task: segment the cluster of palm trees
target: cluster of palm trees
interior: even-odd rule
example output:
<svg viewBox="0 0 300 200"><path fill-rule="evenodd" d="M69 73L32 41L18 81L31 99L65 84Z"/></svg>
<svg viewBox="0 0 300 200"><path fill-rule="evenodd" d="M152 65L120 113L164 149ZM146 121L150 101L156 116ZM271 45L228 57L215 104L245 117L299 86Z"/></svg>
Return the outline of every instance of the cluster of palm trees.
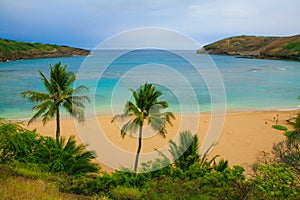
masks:
<svg viewBox="0 0 300 200"><path fill-rule="evenodd" d="M43 84L46 90L45 92L34 91L30 90L22 92L22 96L32 102L39 103L32 108L36 112L29 121L28 124L41 117L44 124L46 124L52 118L56 117L56 140L59 144L60 138L60 127L61 107L65 109L65 111L80 122L83 122L85 118L84 114L85 102L90 102L89 96L80 94L87 92L88 88L83 85L73 88L74 83L76 80L76 75L72 72L67 70L68 65L63 65L59 62L53 66L50 64L50 74L48 79L44 73L39 70L37 72L41 75ZM146 82L145 84L140 86L137 90L131 89L130 90L134 99L133 101L129 101L125 104L124 113L113 118L113 120L117 118L127 119L127 121L121 129L121 136L125 137L126 134L139 131L138 146L134 167L134 171L137 171L138 164L142 143L143 134L142 134L143 126L147 124L151 126L153 130L158 131L164 138L167 132L166 127L167 123L172 126L171 120L175 118L172 112L162 112L169 106L167 102L158 100L162 93L156 89L155 85Z"/></svg>

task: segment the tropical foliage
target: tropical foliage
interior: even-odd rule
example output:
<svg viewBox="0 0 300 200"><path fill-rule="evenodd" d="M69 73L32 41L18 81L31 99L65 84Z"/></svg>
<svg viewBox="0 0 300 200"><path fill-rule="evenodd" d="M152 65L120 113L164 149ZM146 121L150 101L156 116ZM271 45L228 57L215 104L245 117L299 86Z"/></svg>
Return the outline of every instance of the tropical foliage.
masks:
<svg viewBox="0 0 300 200"><path fill-rule="evenodd" d="M178 144L171 140L170 143L170 152L173 157L175 166L183 170L187 170L188 168L199 160L199 144L197 135L193 135L188 131L183 131L185 132L181 132L179 139L179 144Z"/></svg>
<svg viewBox="0 0 300 200"><path fill-rule="evenodd" d="M63 66L60 62L52 66L50 63L50 76L51 77L47 78L44 73L39 70L38 71L42 78L42 82L47 92L42 92L34 91L30 90L22 92L22 96L32 102L41 102L32 108L36 112L31 119L28 124L40 117L42 117L43 123L45 124L54 117L56 117L56 124L57 128L56 133L56 138L58 142L60 135L60 107L63 107L67 112L69 114L80 122L83 122L85 118L83 109L85 108L84 102L90 101L88 96L81 96L80 94L87 91L88 89L86 86L82 85L72 88L73 85L76 79L76 75L72 72L67 70L67 65Z"/></svg>
<svg viewBox="0 0 300 200"><path fill-rule="evenodd" d="M64 138L60 138L58 142L54 139L50 137L42 136L33 131L26 130L19 124L12 123L8 121L0 120L0 161L3 163L9 163L15 161L27 163L35 163L45 170L53 172L65 173L71 175L80 174L84 174L92 172L97 172L99 167L96 163L92 163L91 161L95 156L93 152L85 150L85 146L76 144L74 137L70 137L66 142Z"/></svg>
<svg viewBox="0 0 300 200"><path fill-rule="evenodd" d="M166 126L167 124L172 125L171 120L175 118L172 112L161 112L169 106L167 102L162 100L157 99L163 94L156 89L155 85L148 83L143 84L145 85L140 85L139 90L129 89L131 90L134 101L128 100L126 104L125 103L124 113L120 115L114 117L114 119L118 118L127 119L127 121L121 129L121 134L124 138L126 134L139 132L138 141L138 147L134 167L134 171L137 171L139 156L141 150L142 142L142 133L144 124L150 125L153 130L158 131L164 138L167 133Z"/></svg>
<svg viewBox="0 0 300 200"><path fill-rule="evenodd" d="M274 161L269 164L258 164L254 166L254 174L246 179L243 168L239 166L229 167L227 161L221 160L217 162L216 157L209 158L208 154L199 154L195 147L188 146L188 153L180 155L177 159L194 160L190 164L181 166L181 162L173 164L163 155L153 161L141 164L140 172L148 173L134 173L125 170L108 173L102 172L97 174L88 172L95 172L96 165L90 163L92 152L88 153L79 146L75 145L74 138L65 141L61 139L58 143L54 140L23 128L18 124L0 120L0 181L1 185L0 192L3 198L10 198L13 192L15 199L38 198L42 195L51 199L74 199L192 199L297 199L300 194L300 179L293 167L288 166L280 160ZM197 143L198 137L185 130L180 136L178 143L170 142L170 148L180 149L187 143L182 140L191 141ZM33 189L36 193L29 192Z"/></svg>

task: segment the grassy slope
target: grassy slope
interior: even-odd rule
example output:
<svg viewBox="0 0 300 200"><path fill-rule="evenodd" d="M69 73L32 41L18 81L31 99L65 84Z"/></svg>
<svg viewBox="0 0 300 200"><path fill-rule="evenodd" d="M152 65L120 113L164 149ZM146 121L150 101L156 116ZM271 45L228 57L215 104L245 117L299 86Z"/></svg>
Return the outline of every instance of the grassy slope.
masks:
<svg viewBox="0 0 300 200"><path fill-rule="evenodd" d="M1 39L0 37L0 52L3 53L9 53L16 52L37 50L54 50L54 49L59 47L58 45L42 44L38 43L20 42L15 41L11 40Z"/></svg>
<svg viewBox="0 0 300 200"><path fill-rule="evenodd" d="M12 199L16 200L37 199L46 200L50 199L55 200L91 200L95 198L90 197L71 194L60 192L57 184L59 184L61 178L59 176L55 176L49 173L42 172L37 168L33 166L27 165L31 168L23 167L27 164L18 165L10 164L0 164L0 199Z"/></svg>
<svg viewBox="0 0 300 200"><path fill-rule="evenodd" d="M1 39L0 37L0 61L12 60L25 59L37 58L60 57L66 56L81 55L88 55L89 51L77 48L74 48L65 46L61 46L49 44L34 43L26 42L20 42L11 40Z"/></svg>
<svg viewBox="0 0 300 200"><path fill-rule="evenodd" d="M248 56L253 56L259 58L287 59L296 60L300 60L300 35L296 35L289 37L273 37L243 36L239 36L227 38L210 44L203 47L207 53L212 54L235 55ZM201 53L201 49L197 52Z"/></svg>

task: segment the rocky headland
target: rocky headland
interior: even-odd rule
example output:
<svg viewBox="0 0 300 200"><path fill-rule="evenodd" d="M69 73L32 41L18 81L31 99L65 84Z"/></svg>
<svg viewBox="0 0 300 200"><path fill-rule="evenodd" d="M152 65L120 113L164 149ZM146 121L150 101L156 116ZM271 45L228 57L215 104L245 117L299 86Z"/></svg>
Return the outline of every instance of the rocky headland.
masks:
<svg viewBox="0 0 300 200"><path fill-rule="evenodd" d="M274 59L291 60L295 60L300 61L300 35L298 35L287 37L274 37L252 36L244 36L239 36L227 38L204 46L203 48L197 51L197 53L204 53L222 55L231 55L248 58Z"/></svg>

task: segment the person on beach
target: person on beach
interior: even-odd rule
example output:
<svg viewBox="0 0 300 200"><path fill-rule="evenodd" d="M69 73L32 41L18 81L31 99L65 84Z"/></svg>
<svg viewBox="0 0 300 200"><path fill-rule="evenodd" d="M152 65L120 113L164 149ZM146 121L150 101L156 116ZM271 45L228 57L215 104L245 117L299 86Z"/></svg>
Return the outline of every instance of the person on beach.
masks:
<svg viewBox="0 0 300 200"><path fill-rule="evenodd" d="M277 115L273 117L274 120L276 125L278 125L279 117L278 113Z"/></svg>

